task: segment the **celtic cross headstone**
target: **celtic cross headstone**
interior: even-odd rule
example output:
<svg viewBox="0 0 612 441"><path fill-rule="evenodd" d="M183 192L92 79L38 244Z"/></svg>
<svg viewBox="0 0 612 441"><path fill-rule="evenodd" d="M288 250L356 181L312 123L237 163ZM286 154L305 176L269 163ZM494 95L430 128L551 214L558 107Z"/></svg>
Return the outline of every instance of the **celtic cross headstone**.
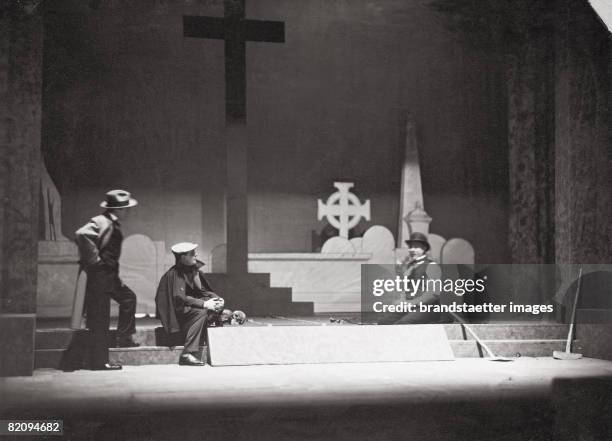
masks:
<svg viewBox="0 0 612 441"><path fill-rule="evenodd" d="M340 182L335 182L334 186L338 191L329 196L325 204L321 199L318 199L318 220L326 218L333 227L339 230L339 236L348 239L348 232L358 224L363 217L366 220L370 220L370 202L368 199L362 204L357 196L349 191L354 185L354 183Z"/></svg>

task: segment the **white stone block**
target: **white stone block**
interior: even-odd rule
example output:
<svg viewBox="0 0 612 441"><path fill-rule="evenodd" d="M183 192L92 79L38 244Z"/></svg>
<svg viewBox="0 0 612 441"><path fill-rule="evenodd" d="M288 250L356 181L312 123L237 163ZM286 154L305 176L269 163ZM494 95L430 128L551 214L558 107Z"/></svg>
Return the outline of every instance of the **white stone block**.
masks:
<svg viewBox="0 0 612 441"><path fill-rule="evenodd" d="M328 363L400 362L435 360L455 360L443 325L404 325L386 326L365 325L361 326L293 326L210 328L208 332L211 366L277 364Z"/></svg>

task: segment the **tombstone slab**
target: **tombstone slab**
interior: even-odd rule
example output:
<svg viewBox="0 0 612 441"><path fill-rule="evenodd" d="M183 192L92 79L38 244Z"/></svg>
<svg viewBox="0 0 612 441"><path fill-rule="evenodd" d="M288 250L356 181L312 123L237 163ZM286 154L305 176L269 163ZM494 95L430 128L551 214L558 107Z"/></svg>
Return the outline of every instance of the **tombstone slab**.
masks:
<svg viewBox="0 0 612 441"><path fill-rule="evenodd" d="M298 326L209 328L208 333L210 362L212 366L276 364L320 363L329 363L398 362L436 360L455 360L443 325L365 326Z"/></svg>
<svg viewBox="0 0 612 441"><path fill-rule="evenodd" d="M459 238L454 238L447 241L442 248L441 255L441 259L440 263L447 264L474 264L475 260L475 254L474 249L470 243L467 240Z"/></svg>
<svg viewBox="0 0 612 441"><path fill-rule="evenodd" d="M363 235L362 248L362 253L371 253L372 257L369 263L388 263L390 264L395 262L395 240L392 233L385 227L376 225L369 228Z"/></svg>
<svg viewBox="0 0 612 441"><path fill-rule="evenodd" d="M337 236L329 239L325 242L321 250L321 253L351 254L355 254L356 252L355 248L349 240L339 236Z"/></svg>
<svg viewBox="0 0 612 441"><path fill-rule="evenodd" d="M227 273L227 266L226 262L227 254L227 244L221 244L216 246L211 250L210 257L210 271L216 273Z"/></svg>
<svg viewBox="0 0 612 441"><path fill-rule="evenodd" d="M146 235L138 234L127 237L123 242L122 251L120 259L120 276L123 282L135 292L137 299L137 313L155 315L155 295L158 283L162 275L160 272L163 268L163 259L164 253L158 256L158 250L155 243Z"/></svg>
<svg viewBox="0 0 612 441"><path fill-rule="evenodd" d="M431 258L437 262L441 262L441 252L443 247L446 242L445 238L439 235L431 233L427 237L428 241L431 247L429 253L428 253Z"/></svg>
<svg viewBox="0 0 612 441"><path fill-rule="evenodd" d="M75 243L67 241L38 241L37 293L37 315L41 317L70 317L72 312L78 269L78 251Z"/></svg>
<svg viewBox="0 0 612 441"><path fill-rule="evenodd" d="M357 237L350 239L351 245L352 243L357 253L361 253L362 249L362 245L363 239L362 237Z"/></svg>

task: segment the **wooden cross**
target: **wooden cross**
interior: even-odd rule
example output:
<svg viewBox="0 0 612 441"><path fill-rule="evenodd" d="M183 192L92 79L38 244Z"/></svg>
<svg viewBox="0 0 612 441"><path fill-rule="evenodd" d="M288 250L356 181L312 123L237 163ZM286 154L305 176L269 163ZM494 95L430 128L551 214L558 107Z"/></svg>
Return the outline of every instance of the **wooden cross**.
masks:
<svg viewBox="0 0 612 441"><path fill-rule="evenodd" d="M245 19L245 0L224 0L224 17L183 16L183 29L185 37L220 39L225 40L225 78L227 173L226 217L227 237L227 273L246 273L248 268L248 218L247 195L247 145L246 122L246 61L245 57L246 41L269 42L284 43L284 22L249 20Z"/></svg>

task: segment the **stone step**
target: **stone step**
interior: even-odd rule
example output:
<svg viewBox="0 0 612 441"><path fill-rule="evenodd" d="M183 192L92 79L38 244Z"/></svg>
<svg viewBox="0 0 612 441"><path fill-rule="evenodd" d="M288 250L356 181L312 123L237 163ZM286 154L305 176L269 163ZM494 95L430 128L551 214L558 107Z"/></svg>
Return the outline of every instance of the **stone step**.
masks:
<svg viewBox="0 0 612 441"><path fill-rule="evenodd" d="M253 302L265 302L270 300L270 295L272 295L275 300L290 302L292 298L292 289L283 287L269 287L264 291L255 291L251 294L251 298Z"/></svg>
<svg viewBox="0 0 612 441"><path fill-rule="evenodd" d="M306 301L293 301L290 306L292 313L291 315L299 317L309 317L313 315L314 309L314 302Z"/></svg>
<svg viewBox="0 0 612 441"><path fill-rule="evenodd" d="M251 286L270 287L270 273L247 273L247 274L239 276L243 279ZM227 279L233 276L226 273L206 273L205 276L208 282L216 293L219 285L225 285Z"/></svg>
<svg viewBox="0 0 612 441"><path fill-rule="evenodd" d="M127 365L168 364L177 364L183 346L178 346L170 348L161 346L142 346L137 348L111 348L109 352L110 361ZM554 351L561 351L565 349L565 341L557 339L546 339L542 340L492 340L485 342L496 355L508 357L551 357ZM35 368L73 369L83 367L84 352L76 353L59 349L36 349L35 354ZM488 356L476 341L451 340L450 345L456 358L480 358ZM575 341L573 348L573 352L580 352L580 341ZM200 358L206 362L206 348L204 347Z"/></svg>
<svg viewBox="0 0 612 441"><path fill-rule="evenodd" d="M486 344L495 355L507 357L525 356L530 357L541 357L552 356L553 351L560 351L565 350L565 340L555 339L544 339L542 340L493 340L485 341ZM460 358L479 358L488 356L485 350L475 341L466 341L452 340L450 341L455 357ZM574 346L577 350L580 344L578 341L574 341Z"/></svg>
<svg viewBox="0 0 612 441"><path fill-rule="evenodd" d="M593 309L582 308L577 310L576 319L576 323L603 324L612 324L612 309L601 309L603 308Z"/></svg>
<svg viewBox="0 0 612 441"><path fill-rule="evenodd" d="M69 329L37 329L35 336L35 349L63 349L67 348L72 344L85 344L88 340L88 336L89 334L87 330L80 330L80 331Z"/></svg>
<svg viewBox="0 0 612 441"><path fill-rule="evenodd" d="M82 330L60 329L36 330L35 349L66 349L71 345L79 346L88 345L89 341L89 331L84 329ZM157 344L154 328L137 328L136 332L133 337L134 340L144 346L156 346ZM114 346L116 332L113 329L110 333L109 346Z"/></svg>
<svg viewBox="0 0 612 441"><path fill-rule="evenodd" d="M218 273L210 273L206 276L215 292L226 300L226 304L229 308L243 310L252 316L257 315L279 314L286 315L314 315L314 302L292 302L292 288L270 287L270 273L251 273L239 275L234 275ZM296 305L293 303L301 303Z"/></svg>
<svg viewBox="0 0 612 441"><path fill-rule="evenodd" d="M276 299L273 304L269 303L269 299L265 300L265 299L253 304L250 308L250 312L254 315L264 315L268 314L272 315L295 316L305 317L312 316L314 309L314 302L292 302L289 295L286 299Z"/></svg>
<svg viewBox="0 0 612 441"><path fill-rule="evenodd" d="M469 327L483 340L487 341L492 340L564 340L567 336L568 326L563 324L473 324ZM88 345L88 330L77 331L68 329L38 329L36 333L36 349L65 349L72 345ZM153 321L148 327L138 327L133 339L143 346L154 346L167 344L165 340L156 337L155 325ZM458 324L445 324L444 326L449 340L473 340L473 336ZM298 321L286 321L286 325L296 326L314 324L308 320ZM268 321L277 325L278 321L257 317L253 320L264 323ZM111 331L110 341L114 343L115 332ZM577 327L576 337L580 338L580 327ZM296 302L293 307L298 308L301 302ZM304 305L304 310L308 310L308 305ZM245 326L255 326L248 322Z"/></svg>
<svg viewBox="0 0 612 441"><path fill-rule="evenodd" d="M109 361L112 363L119 363L123 365L175 364L177 363L184 346L177 346L172 348L160 346L142 346L135 348L111 348L109 351ZM45 368L49 368L65 370L72 370L84 368L88 368L87 361L86 352L79 352L77 353L58 349L35 350L35 369ZM206 363L206 348L204 347L198 357Z"/></svg>
<svg viewBox="0 0 612 441"><path fill-rule="evenodd" d="M184 346L179 346L171 348L156 346L149 347L145 346L136 348L114 348L109 351L109 357L110 361L126 365L159 364L176 364ZM199 357L206 362L206 350Z"/></svg>
<svg viewBox="0 0 612 441"><path fill-rule="evenodd" d="M564 324L555 324L529 323L513 324L492 323L488 324L467 324L482 340L546 340L563 339L567 338L568 329L568 325ZM447 335L450 340L473 340L472 336L461 324L444 324Z"/></svg>

